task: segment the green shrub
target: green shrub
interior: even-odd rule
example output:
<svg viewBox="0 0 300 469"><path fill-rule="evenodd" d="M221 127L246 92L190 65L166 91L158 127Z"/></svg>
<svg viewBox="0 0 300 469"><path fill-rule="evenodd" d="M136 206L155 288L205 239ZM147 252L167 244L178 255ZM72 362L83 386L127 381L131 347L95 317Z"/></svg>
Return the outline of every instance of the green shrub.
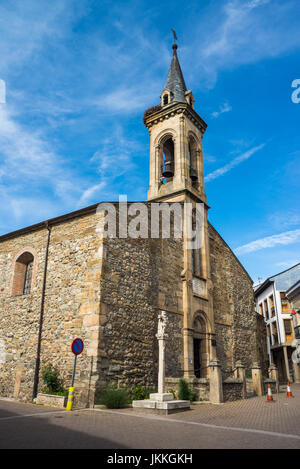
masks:
<svg viewBox="0 0 300 469"><path fill-rule="evenodd" d="M107 406L105 407L112 409L125 407L124 406L129 403L128 391L127 390L123 388L105 387L100 390L98 395L97 402L97 403Z"/></svg>
<svg viewBox="0 0 300 469"><path fill-rule="evenodd" d="M187 400L194 401L196 396L196 393L190 389L188 382L185 379L181 378L179 379L178 394L178 398L181 400Z"/></svg>
<svg viewBox="0 0 300 469"><path fill-rule="evenodd" d="M176 393L173 389L169 389L167 392L171 394L173 394L174 399L176 399Z"/></svg>
<svg viewBox="0 0 300 469"><path fill-rule="evenodd" d="M137 387L133 388L131 395L132 400L141 400L148 399L149 397L149 393L146 389L141 387L142 386L135 386Z"/></svg>
<svg viewBox="0 0 300 469"><path fill-rule="evenodd" d="M61 378L59 376L59 372L57 368L53 367L52 363L47 365L47 366L43 368L42 373L42 377L45 387L43 391L50 394L59 395L66 395L69 393L68 392L63 386Z"/></svg>
<svg viewBox="0 0 300 469"><path fill-rule="evenodd" d="M150 394L152 393L156 393L156 390L145 388L144 388L141 386L137 386L131 390L131 399L134 400L140 400L149 399Z"/></svg>

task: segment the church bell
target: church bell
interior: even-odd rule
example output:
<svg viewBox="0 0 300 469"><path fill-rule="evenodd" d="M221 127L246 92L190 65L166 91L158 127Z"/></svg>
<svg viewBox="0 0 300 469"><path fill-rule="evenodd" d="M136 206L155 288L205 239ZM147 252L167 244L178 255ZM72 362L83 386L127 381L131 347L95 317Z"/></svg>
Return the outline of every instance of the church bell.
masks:
<svg viewBox="0 0 300 469"><path fill-rule="evenodd" d="M190 171L190 177L193 183L194 182L198 180L197 173L195 169L191 168Z"/></svg>
<svg viewBox="0 0 300 469"><path fill-rule="evenodd" d="M162 176L166 178L169 178L174 176L174 173L172 165L172 160L166 160L165 163L165 168L163 172L162 171Z"/></svg>

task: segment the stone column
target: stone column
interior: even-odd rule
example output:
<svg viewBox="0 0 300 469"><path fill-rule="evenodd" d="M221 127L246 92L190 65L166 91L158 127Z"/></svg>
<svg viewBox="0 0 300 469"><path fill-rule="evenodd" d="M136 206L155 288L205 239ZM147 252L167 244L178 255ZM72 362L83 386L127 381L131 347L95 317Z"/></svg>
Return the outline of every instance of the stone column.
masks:
<svg viewBox="0 0 300 469"><path fill-rule="evenodd" d="M287 347L285 346L283 346L284 359L285 363L286 372L288 381L291 381L291 377L289 367L288 356L287 351Z"/></svg>
<svg viewBox="0 0 300 469"><path fill-rule="evenodd" d="M260 365L258 363L254 363L252 369L252 375L253 389L254 393L258 396L263 396L264 394L263 384L262 377L262 373Z"/></svg>
<svg viewBox="0 0 300 469"><path fill-rule="evenodd" d="M243 399L246 399L247 397L246 378L245 367L240 360L237 362L236 363L235 370L234 374L235 378L240 380L243 381L243 386L242 395Z"/></svg>
<svg viewBox="0 0 300 469"><path fill-rule="evenodd" d="M173 394L169 393L164 393L165 381L165 339L168 337L165 331L166 329L168 319L165 311L162 311L158 317L158 331L156 335L158 340L159 350L158 377L158 393L150 394L150 400L163 401L173 400Z"/></svg>
<svg viewBox="0 0 300 469"><path fill-rule="evenodd" d="M184 378L193 378L195 377L194 372L194 366L193 345L193 330L189 329L184 329L183 333L184 337Z"/></svg>
<svg viewBox="0 0 300 469"><path fill-rule="evenodd" d="M210 402L214 404L219 404L223 402L223 388L221 370L221 366L218 360L214 359L215 360L211 360L209 367L210 392Z"/></svg>
<svg viewBox="0 0 300 469"><path fill-rule="evenodd" d="M295 382L295 383L300 384L300 365L296 363L293 363L294 372Z"/></svg>
<svg viewBox="0 0 300 469"><path fill-rule="evenodd" d="M158 393L163 395L164 391L165 371L165 340L167 336L166 335L162 336L157 334L156 336L158 340L159 353L158 372Z"/></svg>
<svg viewBox="0 0 300 469"><path fill-rule="evenodd" d="M277 367L273 364L272 363L268 369L268 372L269 378L275 381L276 381L276 391L278 394L279 390L279 386L278 371Z"/></svg>

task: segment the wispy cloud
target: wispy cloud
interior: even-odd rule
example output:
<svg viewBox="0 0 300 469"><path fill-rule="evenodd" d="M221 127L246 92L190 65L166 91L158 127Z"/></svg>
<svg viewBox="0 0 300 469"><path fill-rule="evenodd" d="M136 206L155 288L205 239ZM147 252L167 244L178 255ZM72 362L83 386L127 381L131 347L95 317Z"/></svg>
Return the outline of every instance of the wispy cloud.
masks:
<svg viewBox="0 0 300 469"><path fill-rule="evenodd" d="M290 231L275 235L274 235L259 239L245 245L236 248L234 252L238 255L241 255L267 248L271 248L280 245L288 245L300 241L300 229Z"/></svg>
<svg viewBox="0 0 300 469"><path fill-rule="evenodd" d="M210 88L214 86L220 71L241 65L254 63L264 59L277 57L288 51L299 49L300 45L300 32L295 13L299 6L297 0L291 0L283 2L279 0L254 0L250 1L240 0L233 0L226 2L212 2L206 17L202 16L199 22L199 34L195 37L204 44L199 52L199 66L207 80L206 84Z"/></svg>
<svg viewBox="0 0 300 469"><path fill-rule="evenodd" d="M220 106L219 110L212 113L212 117L214 118L218 118L221 114L229 112L232 110L232 107L226 102Z"/></svg>
<svg viewBox="0 0 300 469"><path fill-rule="evenodd" d="M141 151L141 147L138 142L125 137L122 126L118 125L110 132L110 136L104 139L97 150L90 159L90 163L94 169L95 167L93 182L88 188L84 190L78 202L79 207L98 196L97 202L105 196L105 199L110 198L111 200L118 197L118 193L124 192L126 185L133 183L135 164L134 160L137 156L137 152ZM126 184L124 180L125 176Z"/></svg>
<svg viewBox="0 0 300 469"><path fill-rule="evenodd" d="M160 85L156 86L154 82L150 82L137 85L133 88L122 85L118 88L112 91L98 97L94 100L94 104L100 109L102 109L109 113L131 113L132 111L143 110L149 105L159 99L156 95Z"/></svg>
<svg viewBox="0 0 300 469"><path fill-rule="evenodd" d="M265 144L261 144L261 145L255 147L242 154L231 161L231 162L224 166L208 174L205 178L205 182L208 182L217 178L227 173L232 169L243 162L248 159L254 154L265 146Z"/></svg>
<svg viewBox="0 0 300 469"><path fill-rule="evenodd" d="M287 269L299 263L300 259L296 259L296 258L294 259L290 259L285 261L279 262L275 264L276 266L283 269Z"/></svg>
<svg viewBox="0 0 300 469"><path fill-rule="evenodd" d="M296 226L300 226L300 215L299 210L295 209L291 209L283 211L272 213L268 218L269 221L276 230L281 228L282 229Z"/></svg>
<svg viewBox="0 0 300 469"><path fill-rule="evenodd" d="M80 198L79 202L79 206L86 204L94 195L101 192L106 186L106 181L101 181L101 182L90 187L84 191Z"/></svg>

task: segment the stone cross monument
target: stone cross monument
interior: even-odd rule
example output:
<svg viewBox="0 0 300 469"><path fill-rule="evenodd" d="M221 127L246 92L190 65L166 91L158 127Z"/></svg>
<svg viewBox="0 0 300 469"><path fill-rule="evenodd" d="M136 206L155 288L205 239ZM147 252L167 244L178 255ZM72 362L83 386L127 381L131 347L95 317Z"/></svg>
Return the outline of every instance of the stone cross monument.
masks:
<svg viewBox="0 0 300 469"><path fill-rule="evenodd" d="M156 336L158 340L159 351L158 374L158 394L164 394L165 369L165 341L168 336L166 333L166 329L168 320L167 315L165 311L161 311L158 316L158 330Z"/></svg>
<svg viewBox="0 0 300 469"><path fill-rule="evenodd" d="M150 400L135 400L131 403L134 409L139 410L148 411L160 414L166 414L182 410L190 409L190 401L175 400L173 394L164 392L165 370L165 341L168 336L166 331L168 320L167 314L165 311L161 311L158 316L158 330L156 336L158 340L159 350L158 375L158 393L150 394Z"/></svg>

